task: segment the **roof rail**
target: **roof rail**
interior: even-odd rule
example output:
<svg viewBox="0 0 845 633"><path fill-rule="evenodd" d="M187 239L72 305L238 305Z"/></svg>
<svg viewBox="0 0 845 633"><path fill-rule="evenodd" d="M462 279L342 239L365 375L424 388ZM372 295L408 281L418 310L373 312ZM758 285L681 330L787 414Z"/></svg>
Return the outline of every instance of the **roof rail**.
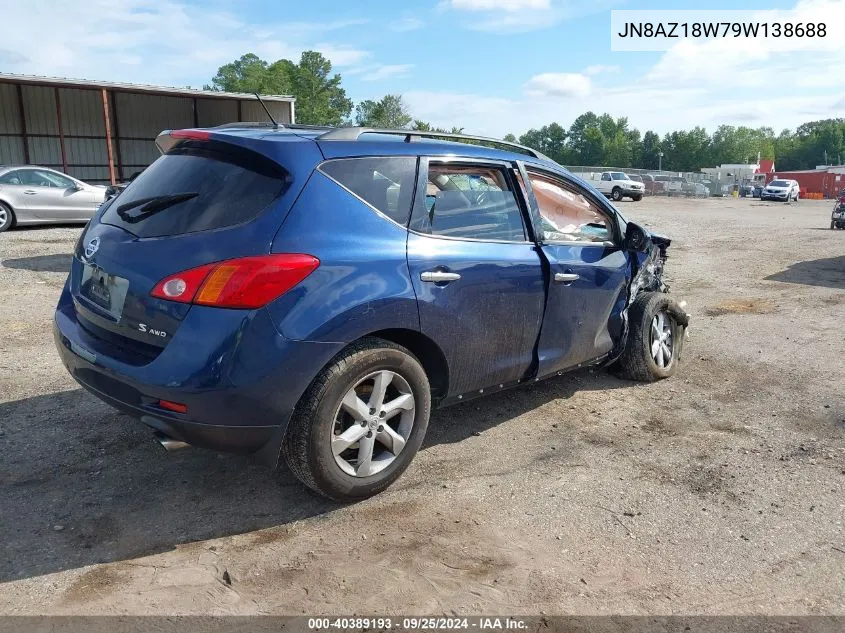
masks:
<svg viewBox="0 0 845 633"><path fill-rule="evenodd" d="M328 131L337 129L331 126L283 123L276 125L268 121L260 121L256 122L230 122L215 126L208 129L247 128L263 128L284 129L303 130Z"/></svg>
<svg viewBox="0 0 845 633"><path fill-rule="evenodd" d="M382 129L367 127L345 127L333 129L319 136L316 140L357 140L361 135L370 133L385 134L405 137L405 142L412 142L418 138L437 138L454 139L460 141L479 141L518 149L538 159L552 161L549 157L534 149L520 144L493 138L473 135L397 129Z"/></svg>

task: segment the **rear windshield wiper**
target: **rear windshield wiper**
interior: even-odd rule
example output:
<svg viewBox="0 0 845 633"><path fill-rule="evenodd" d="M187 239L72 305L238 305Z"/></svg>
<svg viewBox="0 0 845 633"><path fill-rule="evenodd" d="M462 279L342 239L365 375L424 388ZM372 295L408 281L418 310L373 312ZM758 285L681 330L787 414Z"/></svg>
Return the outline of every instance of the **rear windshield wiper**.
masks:
<svg viewBox="0 0 845 633"><path fill-rule="evenodd" d="M197 197L199 192L185 192L144 198L140 199L120 205L117 209L117 213L121 219L128 223L136 223L146 218L155 213L159 212L184 201ZM129 215L128 211L138 208L138 213L134 215Z"/></svg>

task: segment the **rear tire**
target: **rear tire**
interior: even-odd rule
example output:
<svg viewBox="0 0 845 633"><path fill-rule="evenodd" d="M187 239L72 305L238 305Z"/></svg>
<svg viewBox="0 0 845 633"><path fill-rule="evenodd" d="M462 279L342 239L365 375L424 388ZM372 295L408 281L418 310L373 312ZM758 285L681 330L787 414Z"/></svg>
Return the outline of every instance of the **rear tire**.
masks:
<svg viewBox="0 0 845 633"><path fill-rule="evenodd" d="M621 189L618 187L614 187L612 190L611 195L612 199L617 202L622 200L623 196Z"/></svg>
<svg viewBox="0 0 845 633"><path fill-rule="evenodd" d="M423 442L430 414L431 400L429 380L419 361L405 348L377 338L365 338L351 346L337 357L317 376L301 399L290 422L282 448L282 455L293 474L310 489L336 501L353 502L378 494L391 485L407 468ZM395 412L394 416L381 416L380 410ZM379 401L379 379L384 384ZM358 458L367 449L369 457Z"/></svg>
<svg viewBox="0 0 845 633"><path fill-rule="evenodd" d="M628 309L629 332L625 348L618 362L619 368L623 377L636 381L651 382L672 376L678 367L685 328L681 325L673 314L672 306L674 302L665 293L655 292L642 292Z"/></svg>
<svg viewBox="0 0 845 633"><path fill-rule="evenodd" d="M16 220L13 210L6 203L0 202L0 233L5 231L14 226Z"/></svg>

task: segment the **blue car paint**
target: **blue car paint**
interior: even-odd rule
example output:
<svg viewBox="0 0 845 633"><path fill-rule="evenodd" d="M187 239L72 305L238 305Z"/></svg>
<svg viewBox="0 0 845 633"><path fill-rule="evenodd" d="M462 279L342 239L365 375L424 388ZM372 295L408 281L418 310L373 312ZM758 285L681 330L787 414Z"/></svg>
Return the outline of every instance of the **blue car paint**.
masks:
<svg viewBox="0 0 845 633"><path fill-rule="evenodd" d="M56 311L55 337L62 360L75 379L107 402L173 437L210 448L253 451L277 447L293 409L313 378L348 344L373 332L406 330L426 335L448 362L448 385L443 404L488 387L543 375L606 356L622 332L621 317L634 264L632 255L615 247L542 245L446 239L419 234L393 223L315 168L325 158L382 155L454 156L503 161L516 168L538 167L570 180L573 176L556 164L479 146L445 142L357 141L311 141L315 134L228 129L211 137L261 152L284 166L291 174L291 186L263 213L245 225L162 238L141 239L93 219L80 240L80 247L94 237L102 237L98 264L131 281L137 323L146 314L169 322L168 342L149 363L129 358L88 331L109 323L79 296L80 252L76 256ZM259 310L233 310L176 304L149 297L149 288L166 275L216 260L266 253L303 252L319 257L321 265L313 274L274 302ZM434 284L420 282L419 273L440 265L463 275L458 283ZM539 222L537 203L530 194L523 209L530 238ZM552 277L557 270L578 270L580 283L566 288L555 285ZM187 404L189 414L177 414L155 406L159 398ZM589 183L576 182L593 193L624 232L624 221Z"/></svg>
<svg viewBox="0 0 845 633"><path fill-rule="evenodd" d="M218 441L238 450L255 451L267 442L291 414L294 405L313 377L308 372L290 371L291 364L305 368L320 368L342 349L343 345L290 341L279 334L267 310L240 311L193 306L185 318L179 333L152 362L139 367L123 362L80 324L69 287L65 286L56 311L54 331L58 349L65 366L76 380L100 397L107 396L112 404L131 415L160 421L167 434L200 446L220 448ZM155 405L160 398L188 405L189 416L166 411ZM241 428L243 433L238 442L232 428Z"/></svg>
<svg viewBox="0 0 845 633"><path fill-rule="evenodd" d="M530 243L493 243L447 239L411 233L408 239L408 265L418 301L421 331L437 343L447 360L453 377L449 387L449 395L453 396L503 383L510 383L525 377L533 360L533 348L540 330L545 298L545 284L536 247ZM420 273L436 269L461 274L460 280L439 284L421 282Z"/></svg>
<svg viewBox="0 0 845 633"><path fill-rule="evenodd" d="M284 335L295 340L348 343L375 331L393 328L419 330L419 319L414 292L409 279L406 255L407 230L374 211L320 171L315 171L273 242L272 253L305 251L321 260L320 267L296 287L269 305L268 309Z"/></svg>

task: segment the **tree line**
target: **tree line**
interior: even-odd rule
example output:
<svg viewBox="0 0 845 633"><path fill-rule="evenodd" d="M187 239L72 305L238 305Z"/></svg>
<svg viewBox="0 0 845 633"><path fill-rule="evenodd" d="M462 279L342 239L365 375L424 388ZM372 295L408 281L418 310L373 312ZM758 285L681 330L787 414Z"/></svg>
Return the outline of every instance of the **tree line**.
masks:
<svg viewBox="0 0 845 633"><path fill-rule="evenodd" d="M504 138L538 149L563 165L603 165L624 168L657 169L661 163L665 171L697 171L703 167L734 163L755 163L758 159L774 159L777 170L811 169L820 164L840 164L845 154L845 119L829 119L805 123L793 131L785 129L778 134L770 127L753 128L744 126L721 125L711 135L702 127L666 133L662 138L651 129L642 134L635 128L631 128L626 117L614 118L608 114L597 115L591 111L578 116L567 130L557 123L530 130L518 138L511 134Z"/></svg>
<svg viewBox="0 0 845 633"><path fill-rule="evenodd" d="M845 118L827 119L805 123L794 130L785 129L776 134L772 128L721 125L711 135L703 127L669 132L662 136L650 130L643 133L630 126L627 118L588 112L578 116L568 129L555 122L530 130L518 137L510 133L503 139L533 147L563 165L601 165L625 168L662 169L672 171L697 171L701 168L727 163L755 163L757 158L774 159L778 170L811 169L819 164L841 164L845 153ZM224 91L266 94L289 94L296 97L297 123L338 126L355 125L379 128L399 128L445 133L463 133L463 128L439 128L413 117L400 95L389 94L378 100L366 100L355 104L347 97L340 73L333 73L331 62L317 51L304 51L298 62L285 59L270 63L251 53L221 67L206 89Z"/></svg>

